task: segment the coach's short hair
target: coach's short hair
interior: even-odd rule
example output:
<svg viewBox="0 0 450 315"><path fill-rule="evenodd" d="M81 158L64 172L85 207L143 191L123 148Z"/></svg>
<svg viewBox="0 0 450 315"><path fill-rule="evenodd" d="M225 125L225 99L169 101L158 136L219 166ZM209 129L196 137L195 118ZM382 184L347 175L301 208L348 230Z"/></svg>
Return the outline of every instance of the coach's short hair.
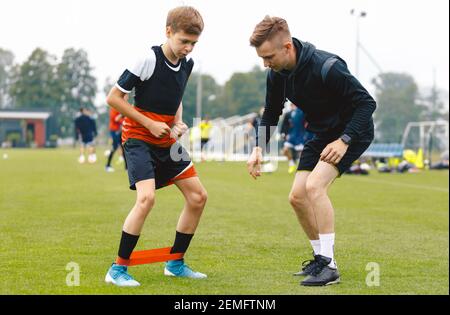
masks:
<svg viewBox="0 0 450 315"><path fill-rule="evenodd" d="M264 19L259 23L257 24L251 37L250 38L250 45L256 48L260 47L265 41L273 39L275 37L279 37L283 39L287 39L292 40L288 24L285 20L279 17L271 17L266 15Z"/></svg>
<svg viewBox="0 0 450 315"><path fill-rule="evenodd" d="M199 35L203 32L204 24L203 19L199 12L195 8L188 6L181 6L173 9L169 11L166 22L166 27L170 26L174 32L183 31L188 34L195 35Z"/></svg>

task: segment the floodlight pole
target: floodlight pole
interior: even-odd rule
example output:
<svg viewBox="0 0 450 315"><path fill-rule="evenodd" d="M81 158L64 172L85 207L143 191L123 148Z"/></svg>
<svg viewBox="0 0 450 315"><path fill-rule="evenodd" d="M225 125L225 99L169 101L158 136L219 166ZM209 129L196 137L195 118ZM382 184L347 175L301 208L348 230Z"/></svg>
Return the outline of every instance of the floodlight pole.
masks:
<svg viewBox="0 0 450 315"><path fill-rule="evenodd" d="M202 118L202 93L203 95L202 88L202 76L201 67L200 65L198 72L198 76L196 96L197 96L196 103L196 117L200 119Z"/></svg>
<svg viewBox="0 0 450 315"><path fill-rule="evenodd" d="M368 14L364 11L356 12L353 8L350 13L356 17L356 38L355 57L355 72L357 79L359 76L359 58L360 40L360 17L364 17Z"/></svg>

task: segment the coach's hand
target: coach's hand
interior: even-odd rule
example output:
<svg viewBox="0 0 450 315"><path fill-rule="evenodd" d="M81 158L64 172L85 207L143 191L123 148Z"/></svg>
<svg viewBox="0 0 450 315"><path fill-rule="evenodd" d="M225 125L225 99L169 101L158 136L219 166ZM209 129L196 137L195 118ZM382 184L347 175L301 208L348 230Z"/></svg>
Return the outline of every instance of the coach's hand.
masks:
<svg viewBox="0 0 450 315"><path fill-rule="evenodd" d="M344 143L341 139L337 139L337 140L327 145L322 152L320 156L321 161L336 165L339 163L345 154L348 148L348 144Z"/></svg>
<svg viewBox="0 0 450 315"><path fill-rule="evenodd" d="M261 176L261 172L262 154L262 149L259 147L255 147L247 162L247 166L249 174L255 179L260 176Z"/></svg>
<svg viewBox="0 0 450 315"><path fill-rule="evenodd" d="M154 136L158 138L162 138L170 134L171 133L171 129L166 123L157 121L150 120L150 123L146 127Z"/></svg>
<svg viewBox="0 0 450 315"><path fill-rule="evenodd" d="M176 123L173 125L170 136L171 138L178 139L188 130L188 127L184 122L180 121Z"/></svg>

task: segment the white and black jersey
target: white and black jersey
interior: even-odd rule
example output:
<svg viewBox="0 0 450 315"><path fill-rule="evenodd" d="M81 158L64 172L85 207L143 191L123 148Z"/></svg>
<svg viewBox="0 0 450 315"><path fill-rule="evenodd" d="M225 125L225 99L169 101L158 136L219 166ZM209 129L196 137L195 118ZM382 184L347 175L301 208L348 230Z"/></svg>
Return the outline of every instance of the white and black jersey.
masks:
<svg viewBox="0 0 450 315"><path fill-rule="evenodd" d="M178 64L174 65L166 58L162 50L161 46L154 46L147 56L138 61L134 66L126 69L119 79L116 85L123 93L130 93L134 87L135 91L135 103L134 105L145 111L166 115L175 115L181 102L187 82L192 70L194 64L192 59L188 59L184 58L179 60Z"/></svg>
<svg viewBox="0 0 450 315"><path fill-rule="evenodd" d="M150 119L166 123L170 127L172 127L177 112L181 103L185 88L189 77L192 71L194 63L192 59L183 58L175 65L170 62L165 56L161 46L154 46L145 57L140 59L133 66L126 69L120 77L115 86L125 93L129 93L135 88L135 99L134 101L135 109ZM149 143L161 146L166 146L172 144L175 140L168 136L163 138L156 138L146 128L127 117L124 121L122 129L122 141L124 142L130 138L140 139Z"/></svg>

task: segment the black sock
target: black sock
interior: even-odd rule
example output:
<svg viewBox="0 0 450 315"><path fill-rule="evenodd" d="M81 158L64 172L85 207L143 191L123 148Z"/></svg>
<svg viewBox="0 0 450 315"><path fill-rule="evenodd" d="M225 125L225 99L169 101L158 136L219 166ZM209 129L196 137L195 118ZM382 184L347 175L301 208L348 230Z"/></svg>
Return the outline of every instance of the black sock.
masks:
<svg viewBox="0 0 450 315"><path fill-rule="evenodd" d="M111 150L110 154L109 155L106 167L110 167L111 165L111 163L115 150Z"/></svg>
<svg viewBox="0 0 450 315"><path fill-rule="evenodd" d="M124 231L122 231L122 235L119 248L118 255L120 258L128 260L130 257L136 245L139 238L139 235L133 235L129 234Z"/></svg>
<svg viewBox="0 0 450 315"><path fill-rule="evenodd" d="M174 244L171 250L171 253L185 253L187 250L194 234L187 234L176 231L176 235L175 239Z"/></svg>

